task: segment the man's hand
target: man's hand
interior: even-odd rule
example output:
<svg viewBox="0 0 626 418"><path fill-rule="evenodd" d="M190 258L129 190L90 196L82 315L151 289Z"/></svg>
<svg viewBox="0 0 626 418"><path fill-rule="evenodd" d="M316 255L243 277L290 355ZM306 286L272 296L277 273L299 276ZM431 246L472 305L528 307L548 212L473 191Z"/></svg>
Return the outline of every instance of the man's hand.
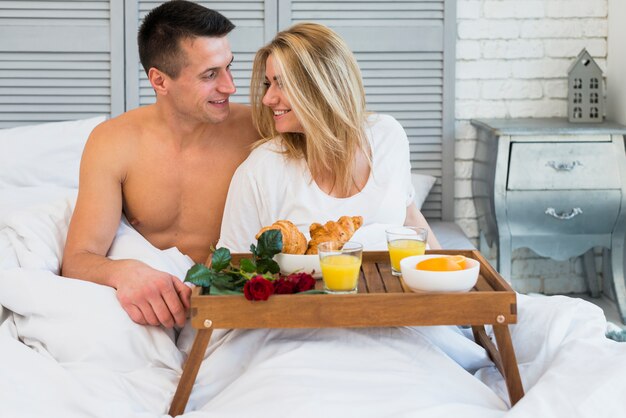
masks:
<svg viewBox="0 0 626 418"><path fill-rule="evenodd" d="M141 262L133 260L125 260L124 271L116 279L117 298L132 320L138 324L155 326L162 325L167 328L171 328L175 325L184 326L190 305L191 289L176 277L167 273L156 270Z"/></svg>

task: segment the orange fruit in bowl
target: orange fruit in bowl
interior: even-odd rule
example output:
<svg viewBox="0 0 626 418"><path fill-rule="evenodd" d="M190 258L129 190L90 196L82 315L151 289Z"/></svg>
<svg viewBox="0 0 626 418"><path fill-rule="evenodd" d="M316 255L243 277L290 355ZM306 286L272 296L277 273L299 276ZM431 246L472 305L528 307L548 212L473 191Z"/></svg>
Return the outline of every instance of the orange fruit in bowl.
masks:
<svg viewBox="0 0 626 418"><path fill-rule="evenodd" d="M422 261L417 264L416 267L417 270L439 271L456 271L466 269L466 265L465 256L456 255L454 256L445 256L430 258Z"/></svg>
<svg viewBox="0 0 626 418"><path fill-rule="evenodd" d="M461 255L455 255L453 256L449 256L450 260L451 259L455 262L463 269L467 268L466 257Z"/></svg>

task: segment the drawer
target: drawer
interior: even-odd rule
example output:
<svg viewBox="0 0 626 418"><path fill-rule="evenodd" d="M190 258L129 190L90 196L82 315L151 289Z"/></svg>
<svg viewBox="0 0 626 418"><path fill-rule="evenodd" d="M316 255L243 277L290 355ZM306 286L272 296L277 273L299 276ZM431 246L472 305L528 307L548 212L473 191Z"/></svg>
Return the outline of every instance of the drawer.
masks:
<svg viewBox="0 0 626 418"><path fill-rule="evenodd" d="M512 235L593 234L611 233L619 212L621 201L621 191L613 190L600 190L598 191L529 191L509 192L506 196L507 216Z"/></svg>
<svg viewBox="0 0 626 418"><path fill-rule="evenodd" d="M584 143L566 142L558 143L512 143L511 147L510 164L507 190L523 190L616 189L620 189L621 185L617 157L615 153L615 146L610 142L588 142Z"/></svg>

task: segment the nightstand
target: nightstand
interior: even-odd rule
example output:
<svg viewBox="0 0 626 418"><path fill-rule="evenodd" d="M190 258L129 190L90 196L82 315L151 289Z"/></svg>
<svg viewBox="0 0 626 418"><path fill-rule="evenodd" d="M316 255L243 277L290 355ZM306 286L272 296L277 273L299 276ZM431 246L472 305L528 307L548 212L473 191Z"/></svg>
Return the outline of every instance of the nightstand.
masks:
<svg viewBox="0 0 626 418"><path fill-rule="evenodd" d="M626 236L626 155L624 142L625 126L607 122L596 124L575 124L560 118L544 119L487 119L470 121L477 130L477 143L472 175L472 187L481 237L481 252L496 242L498 250L497 262L500 274L509 281L511 277L511 254L514 249L528 247L541 256L562 260L585 254L583 260L591 293L598 297L599 291L591 249L596 246L605 248L605 277L613 273L612 288L622 319L626 323L626 288L624 280L624 244Z"/></svg>

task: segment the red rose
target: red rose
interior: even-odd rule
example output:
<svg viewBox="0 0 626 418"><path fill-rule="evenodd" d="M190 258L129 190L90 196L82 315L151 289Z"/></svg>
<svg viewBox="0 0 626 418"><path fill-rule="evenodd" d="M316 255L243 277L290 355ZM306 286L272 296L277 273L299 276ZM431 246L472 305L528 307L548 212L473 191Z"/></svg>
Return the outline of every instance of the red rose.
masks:
<svg viewBox="0 0 626 418"><path fill-rule="evenodd" d="M255 276L246 282L244 286L244 296L249 300L267 300L274 291L273 283L263 277L259 275Z"/></svg>
<svg viewBox="0 0 626 418"><path fill-rule="evenodd" d="M302 292L314 289L315 285L315 279L310 274L306 273L293 273L288 276L295 284L296 288L295 292Z"/></svg>
<svg viewBox="0 0 626 418"><path fill-rule="evenodd" d="M274 294L289 294L296 293L297 289L296 282L292 281L287 277L281 277L274 281Z"/></svg>

